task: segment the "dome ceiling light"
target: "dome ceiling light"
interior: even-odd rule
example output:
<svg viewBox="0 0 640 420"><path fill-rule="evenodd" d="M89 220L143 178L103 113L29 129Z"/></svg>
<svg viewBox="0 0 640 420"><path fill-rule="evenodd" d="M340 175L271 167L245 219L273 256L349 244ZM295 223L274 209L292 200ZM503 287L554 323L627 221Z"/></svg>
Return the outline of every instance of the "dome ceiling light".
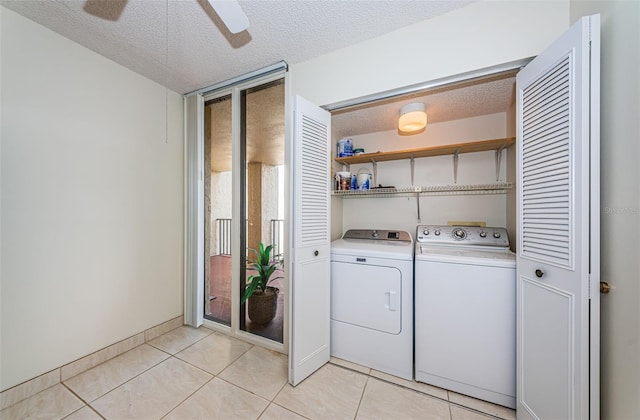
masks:
<svg viewBox="0 0 640 420"><path fill-rule="evenodd" d="M424 131L427 124L427 120L426 107L424 103L410 103L403 106L400 111L400 115L398 123L398 129L401 134L415 134Z"/></svg>

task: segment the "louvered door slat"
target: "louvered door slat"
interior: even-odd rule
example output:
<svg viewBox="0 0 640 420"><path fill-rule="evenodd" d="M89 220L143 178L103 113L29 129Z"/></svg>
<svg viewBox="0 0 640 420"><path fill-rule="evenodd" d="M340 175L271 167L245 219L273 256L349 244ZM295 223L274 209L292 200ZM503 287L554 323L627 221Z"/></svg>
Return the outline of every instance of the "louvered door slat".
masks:
<svg viewBox="0 0 640 420"><path fill-rule="evenodd" d="M523 91L523 130L522 215L522 251L527 257L568 267L572 265L571 218L571 208L570 204L571 184L570 134L569 77L570 63L566 57L537 82Z"/></svg>
<svg viewBox="0 0 640 420"><path fill-rule="evenodd" d="M566 115L559 115L557 116L549 116L548 124L538 127L531 128L528 130L530 137L534 143L532 144L536 144L536 140L542 136L549 134L555 133L559 134L563 132L568 129L569 117Z"/></svg>
<svg viewBox="0 0 640 420"><path fill-rule="evenodd" d="M550 171L546 173L542 173L535 175L530 176L530 183L535 184L542 183L546 181L552 182L561 179L565 179L567 175L565 170L561 168L561 169Z"/></svg>
<svg viewBox="0 0 640 420"><path fill-rule="evenodd" d="M566 165L569 161L568 153L565 152L557 153L551 155L539 156L532 157L526 161L530 166L529 167L530 170L525 171L530 174L536 173L539 169L544 168L549 168L553 167L554 169L562 167L562 165Z"/></svg>
<svg viewBox="0 0 640 420"><path fill-rule="evenodd" d="M548 102L541 106L542 104L538 105L538 108L527 115L528 120L524 126L528 128L542 124L545 124L551 118L562 112L562 110L569 98L569 91L567 87L557 92L558 95Z"/></svg>
<svg viewBox="0 0 640 420"><path fill-rule="evenodd" d="M537 153L539 155L545 155L549 153L556 153L559 151L568 151L568 145L563 145L556 142L560 136L556 135L544 137L544 140L540 144L533 147L528 148L528 150L524 152L524 156L527 156L533 153Z"/></svg>
<svg viewBox="0 0 640 420"><path fill-rule="evenodd" d="M300 229L302 233L299 237L301 246L309 245L321 241L329 241L328 220L328 203L326 198L328 165L326 154L326 147L327 127L310 118L302 116L302 125L301 152L302 156L301 169L302 184L301 195L301 220Z"/></svg>
<svg viewBox="0 0 640 420"><path fill-rule="evenodd" d="M563 80L568 73L569 60L563 60L546 74L546 75L527 88L529 99L533 104L537 104L541 98L547 97L549 92L552 92L557 85ZM527 113L527 109L523 109L523 113Z"/></svg>

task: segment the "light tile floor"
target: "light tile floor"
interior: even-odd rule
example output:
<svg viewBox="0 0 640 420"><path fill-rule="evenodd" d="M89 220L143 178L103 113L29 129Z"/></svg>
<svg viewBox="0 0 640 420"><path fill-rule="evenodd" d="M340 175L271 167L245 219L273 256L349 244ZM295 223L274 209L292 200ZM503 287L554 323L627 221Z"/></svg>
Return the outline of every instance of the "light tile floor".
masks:
<svg viewBox="0 0 640 420"><path fill-rule="evenodd" d="M479 420L492 418L515 419L515 411L428 385L405 380L335 358L295 388L287 383L287 356L202 328L180 327L85 372L71 378L0 412L0 419L130 419L314 419L424 419Z"/></svg>

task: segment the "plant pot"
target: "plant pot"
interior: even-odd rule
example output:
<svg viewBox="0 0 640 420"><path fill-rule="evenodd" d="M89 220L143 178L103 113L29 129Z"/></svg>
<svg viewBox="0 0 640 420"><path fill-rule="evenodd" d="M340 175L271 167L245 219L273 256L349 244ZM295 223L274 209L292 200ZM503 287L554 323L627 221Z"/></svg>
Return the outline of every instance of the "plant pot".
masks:
<svg viewBox="0 0 640 420"><path fill-rule="evenodd" d="M260 324L266 324L272 321L276 314L279 289L274 287L268 286L264 292L256 290L248 299L248 316L253 323Z"/></svg>

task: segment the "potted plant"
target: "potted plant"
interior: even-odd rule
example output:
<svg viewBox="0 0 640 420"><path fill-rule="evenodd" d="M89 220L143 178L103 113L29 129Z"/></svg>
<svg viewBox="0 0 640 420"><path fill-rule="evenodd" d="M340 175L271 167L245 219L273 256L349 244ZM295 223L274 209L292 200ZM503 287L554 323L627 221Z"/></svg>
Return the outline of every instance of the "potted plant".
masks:
<svg viewBox="0 0 640 420"><path fill-rule="evenodd" d="M268 285L270 282L283 277L273 277L281 261L271 259L271 252L274 245L270 245L265 248L261 241L258 250L250 249L256 256L256 260L249 265L248 270L255 271L255 274L251 274L247 278L245 291L241 300L243 304L248 301L248 315L251 321L257 324L266 324L272 321L276 314L279 289Z"/></svg>

